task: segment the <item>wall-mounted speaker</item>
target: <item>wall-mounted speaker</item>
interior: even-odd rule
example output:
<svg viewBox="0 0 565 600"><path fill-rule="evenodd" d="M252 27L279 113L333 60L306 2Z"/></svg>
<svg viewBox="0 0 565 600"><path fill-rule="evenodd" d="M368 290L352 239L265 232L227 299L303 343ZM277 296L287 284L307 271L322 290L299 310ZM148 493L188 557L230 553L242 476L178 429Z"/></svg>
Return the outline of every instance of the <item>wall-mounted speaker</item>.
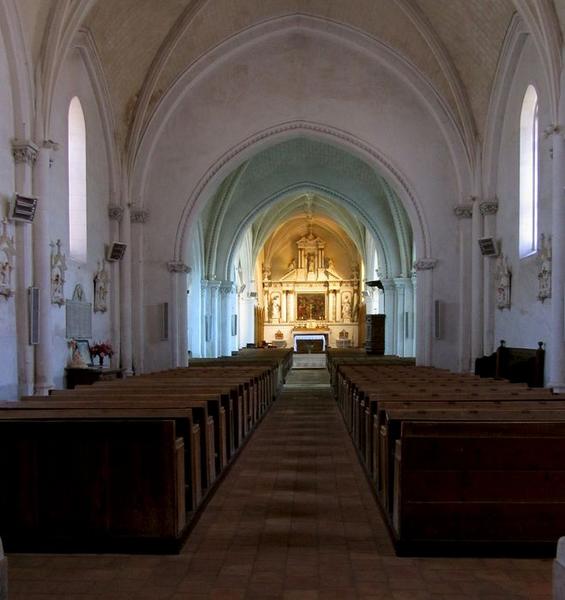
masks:
<svg viewBox="0 0 565 600"><path fill-rule="evenodd" d="M127 248L127 244L120 242L113 242L107 246L106 253L106 260L110 262L118 261L122 259L125 253Z"/></svg>
<svg viewBox="0 0 565 600"><path fill-rule="evenodd" d="M38 345L40 342L39 328L40 310L40 290L36 287L30 287L28 290L28 301L29 323L29 345Z"/></svg>
<svg viewBox="0 0 565 600"><path fill-rule="evenodd" d="M37 197L25 196L16 193L10 205L10 210L9 217L13 220L29 223L33 222L36 210L37 202Z"/></svg>
<svg viewBox="0 0 565 600"><path fill-rule="evenodd" d="M498 245L495 239L491 237L487 237L483 238L479 238L478 242L482 256L491 256L496 257L499 253L498 249Z"/></svg>
<svg viewBox="0 0 565 600"><path fill-rule="evenodd" d="M161 340L165 340L165 341L169 339L169 304L166 302L160 305L160 332Z"/></svg>
<svg viewBox="0 0 565 600"><path fill-rule="evenodd" d="M443 310L442 301L438 300L435 300L434 305L434 335L435 339L441 339L442 335L442 316Z"/></svg>

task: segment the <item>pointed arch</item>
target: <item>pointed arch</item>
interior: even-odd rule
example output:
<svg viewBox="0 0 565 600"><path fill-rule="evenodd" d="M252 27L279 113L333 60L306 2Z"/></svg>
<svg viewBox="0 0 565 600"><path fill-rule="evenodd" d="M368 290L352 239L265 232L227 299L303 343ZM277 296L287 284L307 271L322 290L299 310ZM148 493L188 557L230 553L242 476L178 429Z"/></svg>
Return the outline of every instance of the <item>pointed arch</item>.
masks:
<svg viewBox="0 0 565 600"><path fill-rule="evenodd" d="M69 238L70 254L71 258L80 262L86 262L87 254L87 191L86 168L86 125L84 113L79 97L75 96L70 100L68 115L68 162Z"/></svg>

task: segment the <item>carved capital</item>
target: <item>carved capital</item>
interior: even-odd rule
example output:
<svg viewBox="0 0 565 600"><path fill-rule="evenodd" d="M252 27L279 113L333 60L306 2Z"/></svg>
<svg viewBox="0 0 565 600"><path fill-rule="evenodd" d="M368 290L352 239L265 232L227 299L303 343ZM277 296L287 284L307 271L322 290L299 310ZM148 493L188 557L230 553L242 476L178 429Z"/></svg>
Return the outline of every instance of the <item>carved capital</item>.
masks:
<svg viewBox="0 0 565 600"><path fill-rule="evenodd" d="M28 164L32 166L36 163L40 148L33 142L29 140L24 141L14 140L12 143L12 154L17 164L21 163Z"/></svg>
<svg viewBox="0 0 565 600"><path fill-rule="evenodd" d="M473 208L471 204L465 204L463 205L459 205L454 208L454 213L456 217L461 219L464 218L471 218L472 216Z"/></svg>
<svg viewBox="0 0 565 600"><path fill-rule="evenodd" d="M220 290L220 294L224 296L235 293L236 290L234 284L231 282L224 282L219 289Z"/></svg>
<svg viewBox="0 0 565 600"><path fill-rule="evenodd" d="M438 260L434 258L422 258L414 263L414 269L417 271L430 270L434 269L438 262Z"/></svg>
<svg viewBox="0 0 565 600"><path fill-rule="evenodd" d="M42 148L50 150L57 151L59 150L60 144L52 140L44 140L42 143Z"/></svg>
<svg viewBox="0 0 565 600"><path fill-rule="evenodd" d="M481 203L479 207L480 209L481 215L485 216L488 215L495 215L498 210L498 201L486 201Z"/></svg>
<svg viewBox="0 0 565 600"><path fill-rule="evenodd" d="M546 139L552 136L553 135L559 135L563 130L563 128L558 124L550 124L543 132L544 136Z"/></svg>
<svg viewBox="0 0 565 600"><path fill-rule="evenodd" d="M169 261L167 264L167 268L170 273L190 273L192 268L181 261Z"/></svg>
<svg viewBox="0 0 565 600"><path fill-rule="evenodd" d="M132 223L143 224L147 222L149 218L149 210L132 210L130 213L130 219Z"/></svg>
<svg viewBox="0 0 565 600"><path fill-rule="evenodd" d="M124 210L122 207L115 205L109 205L108 208L108 215L110 219L110 220L114 220L119 222L121 221L123 216Z"/></svg>

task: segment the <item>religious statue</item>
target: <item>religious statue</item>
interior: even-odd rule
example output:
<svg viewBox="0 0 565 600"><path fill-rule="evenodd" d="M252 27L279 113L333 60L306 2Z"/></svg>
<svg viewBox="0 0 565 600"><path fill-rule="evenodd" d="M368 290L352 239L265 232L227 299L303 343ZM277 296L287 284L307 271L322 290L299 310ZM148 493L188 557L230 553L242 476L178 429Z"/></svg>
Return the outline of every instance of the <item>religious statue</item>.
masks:
<svg viewBox="0 0 565 600"><path fill-rule="evenodd" d="M108 273L105 268L104 264L103 262L101 267L100 262L98 264L98 269L94 277L94 312L107 312L108 279Z"/></svg>
<svg viewBox="0 0 565 600"><path fill-rule="evenodd" d="M342 319L345 321L350 321L351 319L351 302L349 294L345 294L343 298L341 310L342 314Z"/></svg>
<svg viewBox="0 0 565 600"><path fill-rule="evenodd" d="M291 271L296 269L296 262L294 258L293 258L288 265L288 271Z"/></svg>
<svg viewBox="0 0 565 600"><path fill-rule="evenodd" d="M352 274L351 276L353 280L358 280L359 278L359 265L357 264L353 264L352 267Z"/></svg>
<svg viewBox="0 0 565 600"><path fill-rule="evenodd" d="M511 286L511 272L510 272L507 260L502 253L497 259L497 263L495 276L496 284L496 301L498 309L510 308L511 302L510 298Z"/></svg>
<svg viewBox="0 0 565 600"><path fill-rule="evenodd" d="M0 236L0 294L6 298L9 298L13 293L11 283L13 267L13 263L16 251L13 237L8 236L7 229L7 219L2 219L2 233Z"/></svg>
<svg viewBox="0 0 565 600"><path fill-rule="evenodd" d="M335 272L335 266L334 262L332 258L328 258L327 265L327 270L334 272Z"/></svg>
<svg viewBox="0 0 565 600"><path fill-rule="evenodd" d="M540 248L538 252L537 262L539 271L538 272L538 298L542 303L546 299L551 297L551 286L552 258L551 237L549 235L547 239L544 234L541 234L541 239Z"/></svg>
<svg viewBox="0 0 565 600"><path fill-rule="evenodd" d="M310 272L314 272L314 259L313 255L309 254L307 257L307 270L310 274Z"/></svg>
<svg viewBox="0 0 565 600"><path fill-rule="evenodd" d="M65 273L67 269L65 256L61 251L61 242L59 238L56 243L50 243L51 251L51 303L61 306L65 303L64 293Z"/></svg>
<svg viewBox="0 0 565 600"><path fill-rule="evenodd" d="M263 279L264 281L272 279L271 278L271 269L269 265L263 265Z"/></svg>
<svg viewBox="0 0 565 600"><path fill-rule="evenodd" d="M272 297L271 306L271 318L272 320L276 319L280 319L280 299L278 294Z"/></svg>

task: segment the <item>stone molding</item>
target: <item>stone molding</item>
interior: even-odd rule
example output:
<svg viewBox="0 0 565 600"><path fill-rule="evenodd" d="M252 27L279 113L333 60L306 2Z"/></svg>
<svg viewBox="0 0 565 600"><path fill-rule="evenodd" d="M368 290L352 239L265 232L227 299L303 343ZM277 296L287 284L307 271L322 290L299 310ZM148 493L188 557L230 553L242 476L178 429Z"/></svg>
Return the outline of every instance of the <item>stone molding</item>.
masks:
<svg viewBox="0 0 565 600"><path fill-rule="evenodd" d="M150 214L148 210L143 210L132 210L130 213L130 219L131 223L139 224L143 224L147 222L149 218L149 214Z"/></svg>
<svg viewBox="0 0 565 600"><path fill-rule="evenodd" d="M192 268L181 261L169 261L167 264L167 268L170 273L185 273L187 274L191 272Z"/></svg>
<svg viewBox="0 0 565 600"><path fill-rule="evenodd" d="M33 142L29 140L23 141L14 140L12 143L12 154L16 164L28 164L32 166L34 165L39 154L40 148Z"/></svg>
<svg viewBox="0 0 565 600"><path fill-rule="evenodd" d="M493 215L497 214L498 210L498 201L485 201L480 204L479 208L480 208L481 215L485 216L489 215Z"/></svg>
<svg viewBox="0 0 565 600"><path fill-rule="evenodd" d="M416 271L431 270L435 268L438 262L438 259L432 258L422 258L414 263L414 268Z"/></svg>
<svg viewBox="0 0 565 600"><path fill-rule="evenodd" d="M124 210L123 208L117 205L112 205L112 204L108 206L108 216L110 220L121 222L123 216Z"/></svg>
<svg viewBox="0 0 565 600"><path fill-rule="evenodd" d="M466 204L464 205L459 205L453 208L456 217L460 219L465 218L472 218L473 208L472 204Z"/></svg>

